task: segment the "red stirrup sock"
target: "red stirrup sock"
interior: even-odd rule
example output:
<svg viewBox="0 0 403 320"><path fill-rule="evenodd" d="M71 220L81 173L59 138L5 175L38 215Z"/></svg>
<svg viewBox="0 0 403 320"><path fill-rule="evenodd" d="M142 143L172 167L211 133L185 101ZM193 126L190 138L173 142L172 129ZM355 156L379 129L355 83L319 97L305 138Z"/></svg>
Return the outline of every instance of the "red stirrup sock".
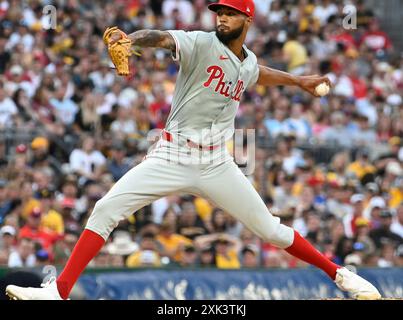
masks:
<svg viewBox="0 0 403 320"><path fill-rule="evenodd" d="M294 229L294 240L291 246L285 249L288 253L304 261L321 269L328 274L331 279L335 280L336 274L336 270L340 268L340 266L334 263L327 258L314 247L306 240L296 231Z"/></svg>
<svg viewBox="0 0 403 320"><path fill-rule="evenodd" d="M67 299L75 283L87 265L98 253L105 243L105 240L98 234L90 230L85 229L76 244L71 255L66 264L62 272L56 280L58 290L60 295L63 299Z"/></svg>

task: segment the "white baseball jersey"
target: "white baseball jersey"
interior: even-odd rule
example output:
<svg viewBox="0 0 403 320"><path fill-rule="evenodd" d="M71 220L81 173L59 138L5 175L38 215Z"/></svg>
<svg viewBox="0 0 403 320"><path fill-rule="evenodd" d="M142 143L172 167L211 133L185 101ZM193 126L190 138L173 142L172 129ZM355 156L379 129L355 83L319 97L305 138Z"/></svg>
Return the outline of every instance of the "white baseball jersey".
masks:
<svg viewBox="0 0 403 320"><path fill-rule="evenodd" d="M185 136L200 144L206 144L207 142L218 143L223 135L226 141L232 137L234 130L234 121L242 94L246 88L256 83L259 75L257 60L255 54L243 46L246 58L241 62L235 54L216 37L215 32L208 33L200 31L187 32L177 30L169 32L176 41L176 51L173 57L180 65L171 111L167 121L166 128L169 132ZM197 136L203 131L203 137Z"/></svg>
<svg viewBox="0 0 403 320"><path fill-rule="evenodd" d="M126 173L96 205L89 219L86 227L107 239L111 231L118 225L119 221L128 217L139 209L164 196L180 193L191 194L203 197L241 221L248 228L264 239L281 248L285 248L291 245L294 235L293 229L279 223L280 219L271 214L251 183L237 166L222 143L224 139L230 139L234 131L234 120L242 94L247 87L256 83L259 73L256 56L244 46L246 57L242 63L231 50L219 41L214 32L210 33L202 32L169 31L176 41L176 51L173 56L180 66L172 107L166 126L166 132L185 143L174 143L175 139L160 139L143 162ZM189 145L189 141L208 147L218 143L218 148L199 149Z"/></svg>

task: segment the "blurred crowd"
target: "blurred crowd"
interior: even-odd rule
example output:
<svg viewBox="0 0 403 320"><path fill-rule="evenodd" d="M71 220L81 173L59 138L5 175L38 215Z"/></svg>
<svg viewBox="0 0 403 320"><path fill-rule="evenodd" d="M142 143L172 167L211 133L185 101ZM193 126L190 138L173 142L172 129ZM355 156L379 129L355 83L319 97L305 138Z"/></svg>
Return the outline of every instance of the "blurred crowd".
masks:
<svg viewBox="0 0 403 320"><path fill-rule="evenodd" d="M52 264L63 265L67 260L95 204L123 174L142 160L152 142L146 138L151 129L162 129L169 113L178 67L166 50L141 49L142 57L131 57L130 77L118 77L112 67L101 37L105 28L116 25L128 33L146 28L214 31L215 17L207 8L207 0L81 0L52 1L56 8L56 15L44 14L43 9L50 1L0 0L0 266L29 267ZM318 99L292 87L254 87L244 94L236 120L236 128L256 130L256 150L255 169L249 178L272 213L297 230L336 263L363 266L391 267L403 265L403 57L380 26L379 19L364 1L293 0L255 0L257 12L254 25L247 36L247 46L256 53L261 64L298 75L325 74L332 80L333 87L329 96ZM119 224L100 253L89 265L96 267L145 267L153 266L238 268L271 267L289 268L306 266L285 252L265 243L225 212L201 198L187 195L163 197ZM357 28L343 29L343 7L350 2L357 7Z"/></svg>

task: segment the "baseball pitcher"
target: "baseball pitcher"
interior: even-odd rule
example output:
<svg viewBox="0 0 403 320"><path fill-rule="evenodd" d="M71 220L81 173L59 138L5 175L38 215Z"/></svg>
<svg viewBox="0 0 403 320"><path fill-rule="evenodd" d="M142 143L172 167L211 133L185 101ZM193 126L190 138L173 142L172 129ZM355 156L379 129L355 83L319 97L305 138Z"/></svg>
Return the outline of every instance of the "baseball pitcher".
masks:
<svg viewBox="0 0 403 320"><path fill-rule="evenodd" d="M163 48L172 52L172 57L180 66L170 115L159 140L141 163L124 175L96 205L81 236L76 245L64 269L57 279L52 279L42 288L26 288L10 285L5 292L13 299L67 299L73 286L86 266L97 254L118 222L128 217L141 208L162 197L175 193L188 193L203 197L237 218L248 228L262 238L292 255L323 270L343 290L349 292L355 299L380 299L380 292L366 280L329 260L293 229L280 223L280 219L271 214L257 192L235 163L225 147L225 141L232 137L234 130L234 120L243 92L255 83L265 86L296 86L318 97L315 87L324 83L330 86L329 78L318 76L295 76L257 64L257 57L244 44L247 33L253 21L255 10L253 0L221 0L208 6L216 15L216 30L210 33L199 31L187 32L179 30L160 31L154 30L141 30L128 35L115 27L106 29L104 40L119 75L128 75L128 60L135 47Z"/></svg>

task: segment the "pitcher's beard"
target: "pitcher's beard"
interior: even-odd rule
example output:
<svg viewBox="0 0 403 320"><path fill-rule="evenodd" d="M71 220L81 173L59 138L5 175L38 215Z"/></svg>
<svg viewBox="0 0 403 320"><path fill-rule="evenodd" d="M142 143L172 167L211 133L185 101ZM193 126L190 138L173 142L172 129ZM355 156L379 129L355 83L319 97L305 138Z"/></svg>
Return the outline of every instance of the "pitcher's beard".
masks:
<svg viewBox="0 0 403 320"><path fill-rule="evenodd" d="M227 45L232 41L238 39L241 35L243 31L244 27L244 25L230 32L226 32L226 33L219 31L218 27L216 27L216 35L219 40L224 44Z"/></svg>

